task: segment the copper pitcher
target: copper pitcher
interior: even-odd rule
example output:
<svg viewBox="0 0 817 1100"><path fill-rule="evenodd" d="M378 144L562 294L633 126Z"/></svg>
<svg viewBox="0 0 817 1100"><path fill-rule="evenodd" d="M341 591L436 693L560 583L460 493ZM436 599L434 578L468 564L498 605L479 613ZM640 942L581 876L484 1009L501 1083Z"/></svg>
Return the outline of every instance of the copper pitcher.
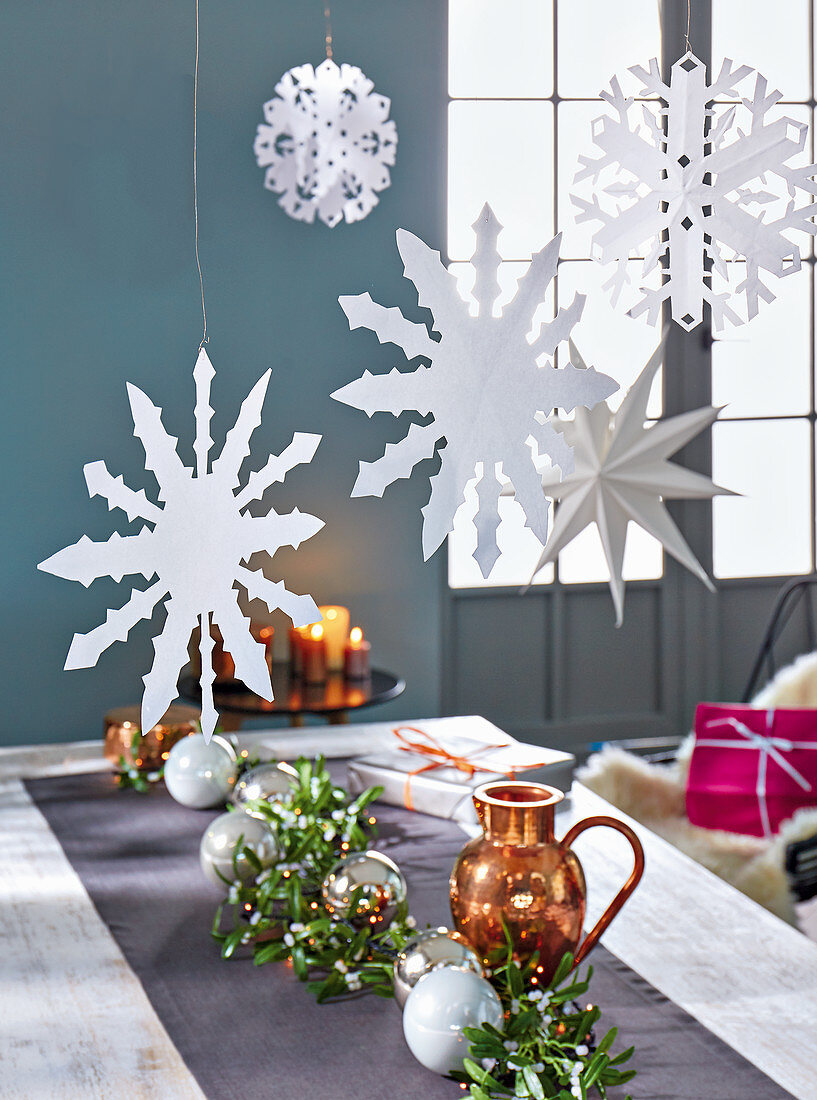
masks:
<svg viewBox="0 0 817 1100"><path fill-rule="evenodd" d="M565 952L573 952L576 965L588 954L636 887L644 871L644 853L636 834L624 823L611 817L594 816L574 824L559 842L554 837L554 812L564 793L545 785L501 780L481 786L472 796L485 834L470 841L459 854L450 879L451 908L455 927L490 964L505 958L507 947L503 922L511 938L517 960L526 963L536 952L544 981L550 980ZM585 939L580 942L586 905L586 886L582 866L570 846L583 830L602 824L622 832L633 848L634 868L628 879Z"/></svg>

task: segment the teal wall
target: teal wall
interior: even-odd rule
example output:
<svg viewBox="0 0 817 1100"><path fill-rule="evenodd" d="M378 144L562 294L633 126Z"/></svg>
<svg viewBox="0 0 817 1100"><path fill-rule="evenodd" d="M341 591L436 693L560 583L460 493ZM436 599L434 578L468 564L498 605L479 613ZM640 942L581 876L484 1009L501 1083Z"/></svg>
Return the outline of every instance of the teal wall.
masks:
<svg viewBox="0 0 817 1100"><path fill-rule="evenodd" d="M0 11L0 265L0 346L3 358L0 615L2 690L0 740L8 744L96 737L106 708L139 699L163 610L105 653L94 670L62 671L73 631L86 632L127 599L129 582L95 581L89 589L37 571L36 563L85 533L97 540L130 528L98 498L88 500L81 466L101 457L133 487L155 490L130 420L124 382L140 385L160 407L185 461L192 463L193 366L200 336L198 284L193 255L191 149L194 0L5 0ZM274 373L253 455L282 450L295 430L325 433L315 459L266 498L282 511L296 504L326 520L326 529L299 549L275 557L293 589L349 604L373 641L375 660L407 677L406 696L371 716L429 715L439 708L442 554L424 566L420 549L420 508L429 494L426 478L397 483L381 500L348 500L360 457L371 459L406 429L387 414L368 418L329 399L329 393L367 368L385 369L398 359L369 333L350 332L336 301L338 294L366 291L417 316L416 295L403 277L393 232L402 225L440 246L444 241L445 0L337 0L332 8L337 60L358 64L390 99L400 138L392 185L365 222L330 229L293 222L278 207L251 155L255 128L278 77L294 64L323 59L323 4L259 0L201 0L199 151L200 250L205 271L217 443L251 385L269 365Z"/></svg>

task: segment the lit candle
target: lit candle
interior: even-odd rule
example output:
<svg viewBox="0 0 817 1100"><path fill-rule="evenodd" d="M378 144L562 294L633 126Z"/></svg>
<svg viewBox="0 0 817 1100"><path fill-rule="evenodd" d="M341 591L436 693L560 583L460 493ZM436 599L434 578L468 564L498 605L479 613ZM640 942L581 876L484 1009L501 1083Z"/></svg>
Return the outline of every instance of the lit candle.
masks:
<svg viewBox="0 0 817 1100"><path fill-rule="evenodd" d="M275 628L270 625L253 623L251 625L251 632L254 638L265 646L265 657L268 668L272 673L273 649Z"/></svg>
<svg viewBox="0 0 817 1100"><path fill-rule="evenodd" d="M303 662L303 679L308 684L317 684L325 682L327 675L327 648L323 624L314 624L302 638L301 647Z"/></svg>
<svg viewBox="0 0 817 1100"><path fill-rule="evenodd" d="M301 628L291 627L289 631L290 663L292 675L299 678L303 673L303 651L302 646L304 634Z"/></svg>
<svg viewBox="0 0 817 1100"><path fill-rule="evenodd" d="M359 680L366 679L370 674L370 643L364 639L361 627L356 627L351 630L344 652L344 673L346 678L352 680Z"/></svg>
<svg viewBox="0 0 817 1100"><path fill-rule="evenodd" d="M344 648L349 629L350 615L347 608L337 605L326 605L318 608L323 617L322 623L327 649L327 664L329 669L335 671L342 669L344 665Z"/></svg>

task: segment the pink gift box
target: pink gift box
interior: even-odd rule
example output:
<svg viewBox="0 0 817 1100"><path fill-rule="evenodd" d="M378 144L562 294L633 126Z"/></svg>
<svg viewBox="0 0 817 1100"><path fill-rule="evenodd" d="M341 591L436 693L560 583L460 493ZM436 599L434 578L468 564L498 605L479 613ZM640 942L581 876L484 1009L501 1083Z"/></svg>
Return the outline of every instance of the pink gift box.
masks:
<svg viewBox="0 0 817 1100"><path fill-rule="evenodd" d="M695 717L695 744L690 763L686 794L687 815L693 825L768 838L801 807L817 808L817 710L804 708L757 709L748 706L699 704Z"/></svg>

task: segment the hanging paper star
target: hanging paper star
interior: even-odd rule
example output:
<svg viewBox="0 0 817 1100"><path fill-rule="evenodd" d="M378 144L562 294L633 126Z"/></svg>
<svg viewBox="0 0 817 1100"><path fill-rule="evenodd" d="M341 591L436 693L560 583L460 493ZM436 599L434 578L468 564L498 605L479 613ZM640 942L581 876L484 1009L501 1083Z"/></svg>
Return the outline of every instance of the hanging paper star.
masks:
<svg viewBox="0 0 817 1100"><path fill-rule="evenodd" d="M121 508L131 520L145 521L138 534L123 537L115 532L106 542L96 543L85 537L39 564L41 569L88 586L98 577L110 576L117 581L132 573L156 579L146 590L134 589L125 606L109 612L105 622L87 634L75 634L65 664L66 669L90 668L114 641L125 640L136 623L151 616L157 603L166 599L167 620L154 642L155 657L151 671L144 678L142 730L149 730L158 722L177 695L177 678L188 657L187 648L192 631L201 623L202 732L209 741L218 719L213 705L210 614L235 662L237 676L253 691L269 701L273 698L264 645L254 640L238 603L234 582L241 585L251 599L261 599L271 611L280 607L299 626L321 620L320 612L310 595L294 595L280 582L269 581L261 571L243 565L257 550L273 555L282 545L296 547L323 527L323 521L297 510L279 516L273 509L257 519L244 510L297 465L311 461L322 436L297 432L281 456L270 456L264 467L250 475L242 489L239 470L250 451L250 439L261 420L261 412L271 372L267 371L250 392L209 471L212 364L202 348L195 366L195 470L184 466L176 451L177 440L166 433L160 411L138 387L127 385L136 434L145 448L146 468L154 473L159 485L158 505L124 485L122 476L112 477L103 461L91 462L83 468L89 495L106 498L109 508Z"/></svg>
<svg viewBox="0 0 817 1100"><path fill-rule="evenodd" d="M390 185L389 167L395 164L397 137L396 122L389 120L390 99L373 92L374 85L359 68L327 59L315 69L307 63L287 71L276 86L276 96L264 104L265 123L259 125L253 149L259 166L266 169L264 186L280 194L279 205L294 219L312 223L316 217L332 228L345 218L348 224L365 218L378 202L377 193Z"/></svg>
<svg viewBox="0 0 817 1100"><path fill-rule="evenodd" d="M706 407L645 426L647 404L654 376L662 361L664 348L662 341L616 411L612 412L606 402L591 410L577 409L574 421L562 420L558 427L575 451L575 472L561 481L544 478L544 493L559 502L551 536L534 572L556 559L560 551L591 523L596 522L609 571L617 625L622 625L625 588L622 573L628 522L634 522L663 544L666 550L713 591L712 583L668 513L664 503L668 499L709 499L716 495L735 495L716 485L709 478L668 461L669 457L716 420L721 409ZM571 345L571 360L581 366L582 361L577 349Z"/></svg>
<svg viewBox="0 0 817 1100"><path fill-rule="evenodd" d="M785 276L800 269L800 250L785 234L792 229L817 234L814 224L817 164L799 167L792 163L804 150L809 125L787 118L769 119L769 113L782 96L778 90L767 94L767 80L757 73L752 99L741 99L736 87L755 70L725 60L716 81L707 86L705 65L689 52L673 65L669 85L662 81L657 61L629 70L644 83L639 95L660 97L665 101L663 126L655 117L652 106L624 96L617 77L602 95L616 113L593 121L593 141L602 154L598 157L582 156L575 183L590 179L596 188L591 200L573 194L577 222L601 222L592 240L593 256L604 264L616 260L618 268L608 283L615 303L628 280L627 260L630 255L645 255L639 301L630 311L633 317L646 312L649 323L657 324L663 301L670 300L673 320L689 331L701 323L703 302L711 306L713 326L720 330L726 321L736 325L756 315L760 298L769 303L775 297L762 275ZM741 128L735 110L741 102L751 118L747 133ZM652 272L662 273L662 286L653 290L645 284ZM779 216L767 217L775 201L789 199ZM726 98L739 101L714 112L713 100ZM748 317L740 317L731 306L743 299ZM727 261L741 260L737 284ZM779 184L778 193L767 190L767 175ZM712 271L720 291L713 288Z"/></svg>
<svg viewBox="0 0 817 1100"><path fill-rule="evenodd" d="M571 410L578 405L593 405L619 388L612 379L593 370L537 364L538 357L552 357L558 344L566 339L582 313L584 297L579 295L551 321L535 327L533 319L557 270L560 236L533 257L514 297L497 318L492 309L499 296L497 238L501 227L487 203L474 226L478 240L472 260L476 273L474 292L480 313L474 318L458 292L455 277L444 267L439 254L406 230L396 232L405 274L417 287L419 305L430 308L440 340L433 339L425 326L407 320L398 309L380 306L367 294L339 298L352 329L366 326L383 342L400 346L409 360L422 356L432 365L376 376L367 371L331 396L368 413L387 411L396 416L409 409L434 416L428 425L412 424L403 441L387 445L383 457L374 462L363 462L351 496L382 495L387 486L410 475L417 462L432 457L444 438L439 472L431 478L432 493L423 511L423 555L427 561L449 534L469 480L479 476L476 561L487 578L500 553L495 539L499 523L500 470L512 483L516 499L526 513L526 523L544 546L547 536L548 510L535 465L536 454L547 454L562 471L572 470L572 450L546 419L555 407Z"/></svg>

